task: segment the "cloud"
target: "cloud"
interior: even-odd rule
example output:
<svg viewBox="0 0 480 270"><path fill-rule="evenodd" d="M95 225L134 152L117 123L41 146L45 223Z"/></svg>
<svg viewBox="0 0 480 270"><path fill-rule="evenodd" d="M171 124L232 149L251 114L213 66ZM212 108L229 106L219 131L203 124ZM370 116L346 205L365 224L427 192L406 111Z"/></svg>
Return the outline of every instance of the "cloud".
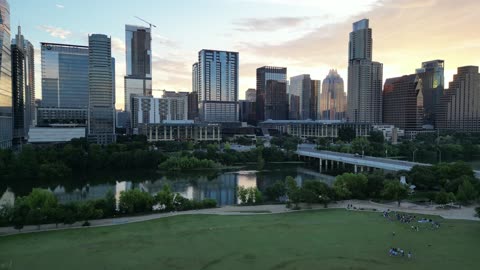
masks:
<svg viewBox="0 0 480 270"><path fill-rule="evenodd" d="M237 27L236 30L241 31L275 31L286 28L291 28L299 26L310 19L309 17L275 17L273 18L267 18L263 19L253 18L242 19L233 23Z"/></svg>
<svg viewBox="0 0 480 270"><path fill-rule="evenodd" d="M386 0L370 11L359 14L339 23L332 23L320 26L300 37L284 42L271 43L267 42L237 42L236 48L242 53L242 58L249 57L257 57L256 62L267 61L278 59L278 61L287 60L292 63L288 67L288 76L300 74L305 68L309 69L314 77L324 77L328 72L329 67L345 70L348 64L348 46L349 34L352 30L352 22L364 18L370 18L370 26L373 30L373 60L384 63L384 78L413 73L423 61L435 59L444 59L446 63L446 75L459 66L472 64L480 65L480 39L477 35L476 15L470 11L479 9L479 3L475 0L463 0L461 6L449 0L436 0L426 1L419 4L417 0L408 0L396 1ZM246 76L253 77L255 70L244 71ZM341 75L346 79L346 71ZM452 78L446 77L447 82ZM312 72L321 72L318 75Z"/></svg>
<svg viewBox="0 0 480 270"><path fill-rule="evenodd" d="M118 53L125 54L126 49L124 40L121 39L117 37L112 37L111 39L112 53Z"/></svg>
<svg viewBox="0 0 480 270"><path fill-rule="evenodd" d="M50 34L50 36L59 38L61 39L65 39L73 33L71 31L62 29L62 28L45 25L41 25L40 27L39 25L39 29L43 30L48 33Z"/></svg>
<svg viewBox="0 0 480 270"><path fill-rule="evenodd" d="M56 4L56 7L60 9L62 9L66 6L60 4Z"/></svg>
<svg viewBox="0 0 480 270"><path fill-rule="evenodd" d="M178 47L178 43L168 38L158 34L154 34L152 38L152 42L161 46L169 47L174 48Z"/></svg>

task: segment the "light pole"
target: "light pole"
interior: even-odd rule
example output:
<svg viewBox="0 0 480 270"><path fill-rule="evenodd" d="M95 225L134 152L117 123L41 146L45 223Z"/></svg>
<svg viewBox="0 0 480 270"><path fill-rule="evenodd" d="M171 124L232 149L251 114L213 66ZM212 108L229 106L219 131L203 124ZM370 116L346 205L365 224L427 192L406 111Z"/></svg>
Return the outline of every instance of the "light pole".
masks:
<svg viewBox="0 0 480 270"><path fill-rule="evenodd" d="M413 162L415 162L415 155L418 150L416 147L413 152Z"/></svg>

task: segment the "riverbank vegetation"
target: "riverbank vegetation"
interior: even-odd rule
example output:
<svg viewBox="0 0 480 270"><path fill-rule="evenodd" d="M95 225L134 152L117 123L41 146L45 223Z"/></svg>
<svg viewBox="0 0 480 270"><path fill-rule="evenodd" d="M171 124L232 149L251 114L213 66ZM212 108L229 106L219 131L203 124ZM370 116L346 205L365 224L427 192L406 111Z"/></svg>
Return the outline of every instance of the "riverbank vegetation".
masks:
<svg viewBox="0 0 480 270"><path fill-rule="evenodd" d="M62 224L69 225L79 221L84 222L85 227L89 225L89 220L150 213L155 212L185 211L196 209L213 208L217 206L216 200L208 199L200 201L195 201L182 197L180 194L172 192L168 185L164 185L162 190L153 196L146 192L142 192L138 188L120 192L117 210L117 202L112 191L108 191L105 198L80 202L72 202L64 204L60 204L54 194L48 190L38 189L34 189L29 195L17 198L14 205L5 205L0 208L0 226L13 226L20 231L26 225L36 225L40 228L41 224Z"/></svg>
<svg viewBox="0 0 480 270"><path fill-rule="evenodd" d="M304 181L301 186L290 176L283 180L278 181L265 189L265 199L269 202L287 202L288 206L299 207L300 203L328 205L329 201L356 199L360 200L395 201L400 205L401 201L409 199L415 202L433 202L440 204L458 203L466 205L476 202L480 197L480 181L473 177L473 168L462 162L448 164L443 163L427 167L415 166L411 172L398 172L394 174L385 174L380 171L362 174L344 173L336 177L332 187L318 180ZM400 180L403 175L407 181L404 185Z"/></svg>

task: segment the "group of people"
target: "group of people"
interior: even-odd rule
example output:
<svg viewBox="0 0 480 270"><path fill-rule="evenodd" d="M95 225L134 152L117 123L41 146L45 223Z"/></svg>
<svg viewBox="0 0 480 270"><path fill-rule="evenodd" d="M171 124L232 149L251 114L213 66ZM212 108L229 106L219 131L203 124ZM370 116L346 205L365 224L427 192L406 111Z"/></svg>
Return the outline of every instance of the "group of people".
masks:
<svg viewBox="0 0 480 270"><path fill-rule="evenodd" d="M392 216L394 221L396 218L396 220L402 223L407 223L407 224L412 222L415 221L416 217L415 215L402 214L395 212L390 212L389 208L388 210L383 212L383 217L384 217L392 221Z"/></svg>
<svg viewBox="0 0 480 270"><path fill-rule="evenodd" d="M432 227L432 229L439 229L440 227L440 223L435 221L431 219L423 218L417 218L417 216L402 213L398 213L394 211L390 211L389 209L385 211L383 211L383 217L391 221L395 221L395 220L405 224L409 224L416 221L419 223L423 224L430 223ZM419 231L419 226L412 225L411 228L414 231Z"/></svg>
<svg viewBox="0 0 480 270"><path fill-rule="evenodd" d="M403 249L399 248L392 248L394 247L390 248L389 253L390 256L396 256L405 257L405 251ZM412 253L409 251L407 254L407 258L410 259L412 258Z"/></svg>
<svg viewBox="0 0 480 270"><path fill-rule="evenodd" d="M433 220L431 219L423 218L419 220L418 223L427 223L431 224L433 230L434 229L439 229L440 227L440 223Z"/></svg>

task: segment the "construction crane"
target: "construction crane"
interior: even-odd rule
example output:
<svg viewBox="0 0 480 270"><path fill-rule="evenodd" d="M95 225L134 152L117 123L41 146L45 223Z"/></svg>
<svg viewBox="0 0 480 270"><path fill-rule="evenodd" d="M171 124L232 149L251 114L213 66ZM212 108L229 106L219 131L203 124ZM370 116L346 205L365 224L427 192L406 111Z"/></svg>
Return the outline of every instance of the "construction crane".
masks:
<svg viewBox="0 0 480 270"><path fill-rule="evenodd" d="M146 23L150 26L150 28L151 30L152 26L156 28L157 26L141 18L137 16L133 16L136 18Z"/></svg>

